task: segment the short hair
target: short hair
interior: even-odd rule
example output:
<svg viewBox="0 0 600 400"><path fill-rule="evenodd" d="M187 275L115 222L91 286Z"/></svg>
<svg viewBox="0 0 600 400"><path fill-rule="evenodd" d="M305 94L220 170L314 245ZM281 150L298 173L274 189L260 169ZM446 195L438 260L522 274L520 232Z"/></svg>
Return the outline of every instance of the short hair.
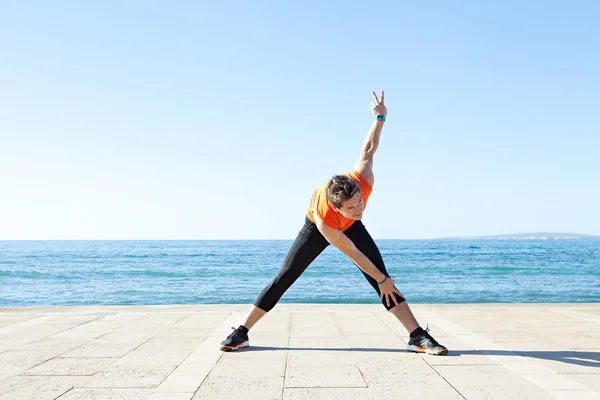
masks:
<svg viewBox="0 0 600 400"><path fill-rule="evenodd" d="M334 175L329 181L326 188L326 192L327 200L336 208L341 208L344 202L352 198L360 189L356 181L353 180L346 175Z"/></svg>

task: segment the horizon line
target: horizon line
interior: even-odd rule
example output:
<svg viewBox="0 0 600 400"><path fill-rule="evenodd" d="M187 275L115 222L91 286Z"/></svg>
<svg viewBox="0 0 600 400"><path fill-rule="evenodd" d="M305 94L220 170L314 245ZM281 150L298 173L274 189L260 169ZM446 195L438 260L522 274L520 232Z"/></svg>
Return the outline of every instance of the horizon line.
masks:
<svg viewBox="0 0 600 400"><path fill-rule="evenodd" d="M561 237L568 236L573 236L579 239L600 239L599 235L584 234L576 233L546 232L527 232L523 233L501 234L470 236L450 236L422 238L392 238L388 237L374 238L374 240L404 240L408 241L431 240L481 240L502 239L506 240L516 236L557 236ZM255 238L251 239L245 238L189 238L149 239L115 238L71 239L0 239L0 242L49 241L68 241L72 242L77 241L161 241L165 242L168 241L289 241L295 239L293 237L289 238ZM515 240L537 240L524 238ZM536 239L540 241L545 239Z"/></svg>

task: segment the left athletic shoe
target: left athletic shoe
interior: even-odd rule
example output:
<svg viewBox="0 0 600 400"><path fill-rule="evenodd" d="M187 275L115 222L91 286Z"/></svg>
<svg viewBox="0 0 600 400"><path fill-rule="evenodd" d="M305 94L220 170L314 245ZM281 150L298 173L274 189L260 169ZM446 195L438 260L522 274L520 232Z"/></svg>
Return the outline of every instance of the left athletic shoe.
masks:
<svg viewBox="0 0 600 400"><path fill-rule="evenodd" d="M427 328L422 334L415 338L410 338L408 345L408 350L413 352L430 354L435 355L444 355L448 354L448 349L444 346L438 343L429 333L429 328Z"/></svg>
<svg viewBox="0 0 600 400"><path fill-rule="evenodd" d="M242 348L249 347L249 340L248 333L244 333L237 328L232 327L233 331L225 340L220 343L221 345L220 350L222 351L229 352L241 349Z"/></svg>

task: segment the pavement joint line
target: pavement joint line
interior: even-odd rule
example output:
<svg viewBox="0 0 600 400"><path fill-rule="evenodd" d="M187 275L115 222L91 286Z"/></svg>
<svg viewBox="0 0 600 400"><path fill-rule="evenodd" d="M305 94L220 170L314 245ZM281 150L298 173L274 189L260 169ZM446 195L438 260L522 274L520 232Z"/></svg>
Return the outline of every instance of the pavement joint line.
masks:
<svg viewBox="0 0 600 400"><path fill-rule="evenodd" d="M22 325L22 327L17 327L16 330L18 330L22 328L23 327L27 327L34 326L36 325L35 321L41 320L43 320L38 322L45 322L52 319L50 315L43 315L42 313L42 315L34 319L33 319L17 322L16 323L7 325L7 327L0 329L0 335L13 332L15 330L14 326ZM14 327L11 329L9 328Z"/></svg>
<svg viewBox="0 0 600 400"><path fill-rule="evenodd" d="M598 393L586 387L586 389L546 389L528 377L529 376L549 375L550 376L561 376L558 372L539 374L521 374L508 368L506 361L495 359L499 364L526 380L534 384L553 397L560 398L551 392L560 391L589 390L595 393ZM465 342L455 334L444 328L444 326L458 326L457 324L442 317L433 311L427 311L423 314L426 319L436 321L436 325L458 340ZM518 357L534 364L540 367L544 367L543 365L535 361L528 359L521 355L516 351L507 350L505 347L492 340L487 338L483 335L475 334L466 334L466 335L473 336L477 339L495 343L495 346L501 347L500 351L504 351L508 353L513 353ZM480 352L487 357L493 360L485 349L476 348L480 346L473 345L474 349ZM564 380L566 379L570 384L577 385L582 385L577 382L563 376ZM459 334L459 336L466 336L463 334ZM495 349L491 351L499 351Z"/></svg>
<svg viewBox="0 0 600 400"><path fill-rule="evenodd" d="M198 392L202 387L202 386L206 380L210 375L212 371L224 355L224 352L221 353L199 385L192 395L192 399L196 396ZM203 342L196 347L196 348L200 346L206 342L210 337L213 333L217 337L217 331L221 326L225 326L231 324L228 322L230 318L231 319L235 312L228 312L228 316L211 332L211 335L207 336ZM195 352L193 351L186 359L190 357Z"/></svg>
<svg viewBox="0 0 600 400"><path fill-rule="evenodd" d="M133 323L149 315L149 313L144 313L144 315L137 316L139 317L135 319L127 322L126 324L121 327L122 328L124 328Z"/></svg>
<svg viewBox="0 0 600 400"><path fill-rule="evenodd" d="M354 361L356 361L352 364L355 365L359 372L363 381L367 388L370 387L368 382L364 375L363 371L360 368L360 366L358 362L356 362L358 360L352 349L351 345L350 347L350 351L351 357ZM336 312L332 312L332 318L334 318L334 320L343 338L347 339L347 337L339 323L339 321L335 313Z"/></svg>
<svg viewBox="0 0 600 400"><path fill-rule="evenodd" d="M554 312L559 312L564 315L573 317L584 320L584 321L594 323L600 323L600 317L587 313L579 311L572 311L566 310L559 308L555 308L553 309L549 307L548 309Z"/></svg>
<svg viewBox="0 0 600 400"><path fill-rule="evenodd" d="M336 389L368 389L369 387L346 386L325 386L327 387L319 386L291 386L283 388L286 389Z"/></svg>
<svg viewBox="0 0 600 400"><path fill-rule="evenodd" d="M51 360L61 358L61 356L69 352L85 345L101 337L102 336L89 340L76 347L67 350L55 356L41 362L37 364L33 365L23 372L25 372L30 369L34 368ZM73 328L69 328L63 331L57 332L48 336L25 343L26 344L32 343L37 340L46 339L56 334L61 333L67 330ZM119 360L120 357L115 359L110 365ZM27 375L23 375L20 373L16 376L29 376ZM115 358L113 357L101 357L104 358ZM83 375L86 376L93 376L95 373L91 375ZM85 356L80 358L86 358ZM107 334L109 333L111 332L107 332ZM125 353L128 354L130 353ZM91 357L94 358L96 357Z"/></svg>
<svg viewBox="0 0 600 400"><path fill-rule="evenodd" d="M480 367L486 369L485 374L496 378L504 376L514 380L516 387L506 387L507 392L520 393L521 389L558 399L600 399L600 387L596 387L595 375L598 370L595 354L600 348L597 334L591 334L589 342L581 342L587 348L572 348L561 339L564 334L561 324L570 323L581 326L582 332L600 332L600 314L596 315L600 304L581 305L572 303L567 307L540 304L513 308L524 311L515 313L513 321L509 321L512 304L504 311L490 305L490 313L485 312L486 308L476 306L471 309L460 306L455 310L449 305L416 306L414 312L433 325L451 341L456 341L456 348L465 350L456 350L458 358L444 362L436 362L442 357L419 354L414 354L420 361L409 356L401 357L408 365L421 369L428 375L437 380L421 362L426 362L448 385L438 381L440 392L435 399L451 396L461 399L469 398L474 389L472 384L462 388L464 371L459 366L475 372ZM86 390L100 391L105 394L114 389L144 389L154 393L163 382L157 384L155 379L149 387L144 381L132 387L129 381L119 379L108 383L109 387L99 383L84 387L90 376L98 376L106 367L90 375L81 375L82 370L75 363L71 374L64 369L39 370L44 375L23 375L24 371L19 365L26 365L28 369L39 367L38 357L50 357L41 364L54 360L63 360L66 353L78 349L77 354L96 354L96 343L102 351L102 344L129 340L132 332L130 345L137 346L119 357L90 357L95 358L116 358L114 362L124 357L134 361L138 356L133 352L157 337L171 333L173 326L195 312L184 311L178 321L170 321L179 308L172 308L176 311L162 311L119 316L111 322L100 324L101 330L85 324L100 320L104 309L98 307L97 312L83 311L73 308L60 312L28 314L2 321L3 312L0 306L0 322L12 322L4 327L14 332L4 338L0 335L1 356L16 366L0 376L0 387L7 387L18 397L28 391L47 391L48 398L62 400ZM393 343L394 351L412 354L400 346L396 348L397 343L406 343L404 332L393 317L383 310L369 308L369 312L363 314L362 307L355 315L352 308L345 307L311 308L307 305L300 305L282 311L290 316L278 322L279 331L288 326L287 337L279 337L277 349L287 351L276 358L284 364L283 385L280 392L281 377L273 388L275 397L279 399L290 394L297 395L303 392L292 392L309 389L323 394L327 389L357 395L359 390L365 398L373 398L375 390L387 385L386 381L367 383L368 370L360 370L370 366L361 361L360 351L369 351L376 355L380 347L388 348L386 341ZM319 318L328 318L327 312L333 313L334 320L327 332L334 333L333 324L338 328L339 338L328 342L334 346L319 346L335 352L349 350L351 356L345 360L353 363L363 378L362 386L354 385L354 381L337 380L329 381L333 386L320 384L316 381L306 381L307 386L295 386L285 387L286 375L293 364L290 351L293 320L317 322L317 311ZM222 316L209 323L202 316L198 317L198 327L210 328L205 330L193 348L187 346L177 358L178 365L166 377L173 376L173 371L186 362L195 362L189 357L197 356L197 362L210 364L202 366L203 376L195 376L193 384L199 386L195 389L190 388L188 396L202 396L207 391L214 394L221 390L232 390L227 387L219 388L220 379L211 372L219 365L230 361L230 357L214 348L221 337L221 329L231 320L240 318L242 310L224 305ZM544 335L560 334L545 343L530 349L534 353L528 353L529 345L519 346L520 339L527 341L520 333L530 325L535 332L536 322L543 326ZM365 316L369 318L376 317L372 329L365 330L359 325L352 325L353 317L360 324ZM371 338L370 332L385 336L378 346L364 346ZM497 383L488 387L484 382L476 388L488 394ZM464 329L484 320L490 322L476 330ZM184 336L200 336L199 332L187 329L195 327L186 325L187 332ZM65 337L52 339L56 335L72 329L77 329ZM148 324L130 325L148 315ZM144 354L160 349L160 343L155 346L148 346ZM505 338L504 342L494 340L497 331L507 331L506 335L498 333L498 338ZM241 385L236 391L243 399L246 393ZM544 337L541 331L532 336L533 340L539 340ZM33 378L34 385L23 384L27 378ZM335 346L337 340L346 342L346 346ZM88 353L84 346L91 344L93 353ZM534 355L538 346L541 353L547 352L552 354ZM28 323L20 317L32 318L33 323ZM189 364L184 376L194 369ZM103 332L109 330L101 336L94 337L96 332ZM138 332L149 334L147 338L137 335ZM4 383L13 376L16 380L8 384ZM332 339L329 335L324 337L325 330L314 333L324 332L320 337ZM343 318L335 313L344 310ZM215 313L207 311L197 314L204 315ZM462 354L462 358L466 363L457 363ZM464 392L464 397L451 382ZM112 340L110 333L118 330ZM494 365L487 365L487 360L492 360ZM469 353L475 355L472 360L468 358ZM359 375L353 370L354 380ZM256 365L251 356L250 365ZM49 375L53 371L62 375ZM135 380L134 372L125 372L130 374ZM45 321L38 317L47 315ZM67 358L91 358L83 356ZM278 374L267 373L274 378ZM62 329L49 334L56 328ZM75 346L70 349L62 350L70 346ZM447 380L441 373L448 375Z"/></svg>
<svg viewBox="0 0 600 400"><path fill-rule="evenodd" d="M42 337L38 338L32 340L21 344L16 347L29 344L38 340L47 339L51 337L52 336L68 331L68 330L73 328L74 327L70 327L62 330L57 331ZM4 350L5 351L15 350L13 349L15 348L11 348ZM92 340L94 339L90 339L90 341ZM1 336L0 338L1 340Z"/></svg>
<svg viewBox="0 0 600 400"><path fill-rule="evenodd" d="M460 396L464 399L467 400L465 396L455 387L442 375L441 376L440 372L423 357L418 357L427 365L437 374ZM397 332L393 330L387 322L383 320L380 316L375 313L371 313L377 318L394 333L397 337L403 341L401 336ZM408 353L408 350L404 350L407 351ZM398 323L400 323L399 320Z"/></svg>
<svg viewBox="0 0 600 400"><path fill-rule="evenodd" d="M75 389L74 385L73 387L72 387L65 392L61 394L56 398L53 400L58 400L62 397L66 395L68 393Z"/></svg>
<svg viewBox="0 0 600 400"><path fill-rule="evenodd" d="M290 315L288 325L287 343L286 348L285 366L284 367L283 382L281 394L281 395L282 400L284 395L285 389L285 382L287 374L287 370L289 355L289 349L291 336L292 326L293 312L290 312Z"/></svg>

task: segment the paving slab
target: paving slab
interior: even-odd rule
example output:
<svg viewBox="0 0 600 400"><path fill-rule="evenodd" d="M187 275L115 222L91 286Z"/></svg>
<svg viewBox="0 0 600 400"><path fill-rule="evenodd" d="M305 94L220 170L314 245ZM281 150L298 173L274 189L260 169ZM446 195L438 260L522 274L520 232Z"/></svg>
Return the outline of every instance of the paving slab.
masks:
<svg viewBox="0 0 600 400"><path fill-rule="evenodd" d="M244 318L250 305L181 305L50 307L0 307L0 400L68 400L73 399L122 400L275 399L281 400L312 399L438 399L442 400L489 399L580 399L600 400L600 304L427 304L411 306L420 324L451 351L446 357L410 353L406 349L409 334L393 315L377 304L279 304L250 331L250 348L230 353L220 352L219 344Z"/></svg>

